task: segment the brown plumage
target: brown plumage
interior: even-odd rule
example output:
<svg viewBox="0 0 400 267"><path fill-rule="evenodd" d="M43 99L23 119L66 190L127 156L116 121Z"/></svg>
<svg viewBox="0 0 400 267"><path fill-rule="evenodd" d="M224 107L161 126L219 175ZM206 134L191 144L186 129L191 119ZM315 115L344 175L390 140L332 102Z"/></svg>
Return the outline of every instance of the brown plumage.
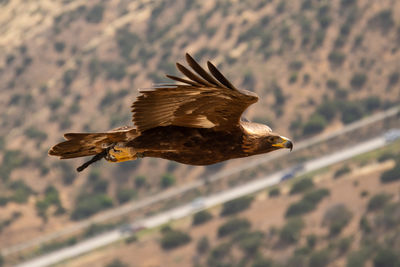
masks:
<svg viewBox="0 0 400 267"><path fill-rule="evenodd" d="M149 89L142 89L137 99L132 105L134 127L126 126L103 133L70 133L63 135L67 140L52 147L49 151L49 155L58 156L62 159L94 155L93 159L79 167L79 172L95 161L104 158L112 162L118 162L137 159L139 157L157 157L193 165L207 165L234 158L245 157L268 152L282 148L292 148L292 142L288 139L272 132L268 126L256 123L241 121L241 117L246 108L258 100L258 96L253 92L238 89L229 82L211 62L207 62L209 72L203 69L190 55L186 53L186 60L194 72L180 64L176 64L179 71L187 77L181 78L169 75L167 77L181 84L162 84Z"/></svg>

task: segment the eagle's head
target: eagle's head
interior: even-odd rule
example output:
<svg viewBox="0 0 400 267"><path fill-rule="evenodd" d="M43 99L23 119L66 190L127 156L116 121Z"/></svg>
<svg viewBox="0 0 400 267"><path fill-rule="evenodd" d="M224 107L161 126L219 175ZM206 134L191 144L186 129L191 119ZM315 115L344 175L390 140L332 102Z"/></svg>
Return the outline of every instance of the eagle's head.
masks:
<svg viewBox="0 0 400 267"><path fill-rule="evenodd" d="M277 135L269 135L271 136L267 137L268 142L272 147L281 148L286 148L290 149L291 152L293 148L293 142L289 139L283 136Z"/></svg>

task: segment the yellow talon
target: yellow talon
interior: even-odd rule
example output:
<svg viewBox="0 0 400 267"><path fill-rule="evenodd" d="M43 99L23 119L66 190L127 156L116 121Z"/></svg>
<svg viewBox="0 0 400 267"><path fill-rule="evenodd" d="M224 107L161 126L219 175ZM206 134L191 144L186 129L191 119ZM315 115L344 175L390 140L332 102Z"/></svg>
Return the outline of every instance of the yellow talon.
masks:
<svg viewBox="0 0 400 267"><path fill-rule="evenodd" d="M119 147L115 146L114 148L109 150L107 157L107 160L111 162L121 162L126 161L133 160L137 159L136 153L134 149L130 147Z"/></svg>

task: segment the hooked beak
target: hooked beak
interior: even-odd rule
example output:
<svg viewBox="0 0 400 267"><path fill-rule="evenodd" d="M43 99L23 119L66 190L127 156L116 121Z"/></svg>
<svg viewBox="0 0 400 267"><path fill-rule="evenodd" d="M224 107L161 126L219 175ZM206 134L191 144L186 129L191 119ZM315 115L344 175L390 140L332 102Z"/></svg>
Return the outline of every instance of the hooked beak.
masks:
<svg viewBox="0 0 400 267"><path fill-rule="evenodd" d="M291 140L285 137L281 136L282 142L274 144L272 144L272 146L282 148L286 148L290 149L291 152L293 148L293 144Z"/></svg>

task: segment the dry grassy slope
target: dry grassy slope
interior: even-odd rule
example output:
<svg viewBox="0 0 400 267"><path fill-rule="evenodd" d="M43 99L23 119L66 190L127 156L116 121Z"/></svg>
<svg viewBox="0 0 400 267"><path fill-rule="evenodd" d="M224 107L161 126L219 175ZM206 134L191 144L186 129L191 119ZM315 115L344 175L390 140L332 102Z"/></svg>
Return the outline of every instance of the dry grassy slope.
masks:
<svg viewBox="0 0 400 267"><path fill-rule="evenodd" d="M344 165L333 166L330 171L314 176L318 188L327 188L330 192L330 196L322 201L316 210L303 216L306 225L301 233L301 237L297 243L293 245L283 246L279 245L277 234L266 235L261 244L259 251L264 258L270 258L284 266L314 266L312 265L303 265L299 262L293 265L284 265L295 250L306 247L308 235L317 235L315 251L330 247L330 266L346 266L346 261L349 251L357 251L361 243L362 232L359 225L360 219L366 212L369 199L376 194L384 192L393 195L392 201L398 201L398 182L384 185L380 184L379 177L382 172L393 167L394 161L387 161L382 163L371 163L362 167L356 164L349 164L353 171L343 176L337 180L333 179L333 172ZM163 250L160 246L160 233L156 231L140 237L138 242L129 244L119 243L68 262L68 266L105 265L115 259L119 259L129 266L192 266L196 261L202 264L198 266L210 266L206 263L211 250L203 255L196 253L196 246L199 240L206 235L209 240L211 248L216 248L218 244L230 242L231 238L217 238L218 228L228 219L219 217L220 208L211 209L214 218L205 224L195 227L191 226L192 218L187 218L171 224L174 229L179 229L189 233L192 238L191 242L187 245L168 251ZM300 199L302 195L292 195L286 194L270 199L264 191L256 195L255 200L249 209L241 213L236 217L248 219L251 223L253 231L261 231L268 234L272 228L280 229L285 222L284 214L289 205ZM337 204L345 204L352 214L352 218L339 236L329 238L329 228L322 223L326 210ZM233 245L230 256L220 257L221 262L240 262L243 253ZM341 254L335 252L339 240L349 237L353 240L348 250ZM290 184L284 183L281 187L281 193L290 190ZM252 261L257 256L249 256L247 266L251 266ZM362 192L367 192L367 196L362 196ZM389 239L389 235L381 234Z"/></svg>
<svg viewBox="0 0 400 267"><path fill-rule="evenodd" d="M382 101L399 101L398 83L388 88L388 76L399 68L399 23L400 4L396 1L299 1L292 3L285 1L263 1L255 3L251 1L165 1L161 2L141 1L66 1L55 3L51 1L35 1L27 3L20 1L2 1L0 11L0 79L1 144L2 176L1 194L6 195L13 193L7 188L6 176L12 181L22 179L39 195L31 197L26 205L12 203L0 208L5 215L17 210L28 209L22 216L24 222L6 237L12 243L26 239L26 231L13 241L12 236L24 229L36 236L41 228L41 220L34 215L35 201L49 184L55 185L60 191L62 204L69 210L73 207L76 196L87 189L87 177L91 170L78 175L70 174L69 178L78 178L71 184L65 185L60 178L82 162L74 159L62 170L57 159L46 157L48 148L61 139L62 133L68 131L101 131L130 122L129 106L136 96L136 88L150 86L154 82L165 81L162 74L175 72L173 62L183 60L184 51L190 52L203 63L211 58L236 85L255 91L261 96L261 101L249 109L247 117L270 123L275 130L287 136L294 136L289 127L293 121L305 121L322 101L346 90L351 101L377 94ZM183 166L160 160L146 159L137 164L126 164L122 167L103 163L91 168L110 183L107 193L114 197L118 185L132 186L132 176L145 173L152 192L159 190L160 176L169 171L177 175L177 184L198 178L204 168ZM349 26L350 30L341 47L334 49L334 44L349 14L354 17L354 23ZM44 231L52 231L68 224L68 214L57 217L51 217ZM364 73L368 81L358 90L352 89L350 81L354 73ZM332 50L341 51L345 56L344 62L337 68L327 59ZM371 18L383 10L391 10L391 15L371 24ZM285 103L276 107L275 88L280 86ZM8 150L16 150L29 159L18 162L18 156L7 157ZM328 89L326 83L329 78L337 80L341 89ZM326 130L341 126L338 114ZM141 189L139 194L147 194L149 189ZM344 8L342 3L354 2ZM302 62L291 67L293 61ZM103 7L103 16L98 16Z"/></svg>

